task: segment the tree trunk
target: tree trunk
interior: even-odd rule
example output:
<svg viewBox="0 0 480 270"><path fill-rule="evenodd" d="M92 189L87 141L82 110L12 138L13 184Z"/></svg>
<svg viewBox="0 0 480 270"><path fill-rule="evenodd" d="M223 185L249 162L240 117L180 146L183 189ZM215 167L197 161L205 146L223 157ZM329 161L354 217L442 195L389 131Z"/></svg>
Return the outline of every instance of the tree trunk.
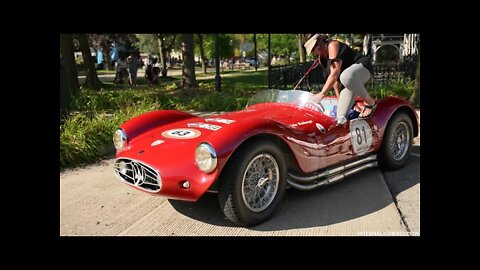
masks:
<svg viewBox="0 0 480 270"><path fill-rule="evenodd" d="M195 73L194 49L193 38L193 34L182 34L182 54L183 58L182 81L182 85L183 89L187 89L197 87L197 83Z"/></svg>
<svg viewBox="0 0 480 270"><path fill-rule="evenodd" d="M167 76L166 53L165 45L163 41L163 37L160 33L159 35L157 35L159 47L159 53L161 68L161 77L165 78Z"/></svg>
<svg viewBox="0 0 480 270"><path fill-rule="evenodd" d="M199 45L201 57L202 67L204 74L207 74L207 66L204 48L203 45L203 36L202 34L198 34L199 41Z"/></svg>
<svg viewBox="0 0 480 270"><path fill-rule="evenodd" d="M103 47L104 55L105 63L107 71L108 70L112 70L111 63L110 51L110 46L107 45L104 49Z"/></svg>
<svg viewBox="0 0 480 270"><path fill-rule="evenodd" d="M414 91L411 97L410 98L410 102L416 107L420 107L420 51L417 56L417 63L415 81L415 86Z"/></svg>
<svg viewBox="0 0 480 270"><path fill-rule="evenodd" d="M60 59L60 125L63 121L62 119L68 115L68 110L69 110L72 97L72 91L71 86L69 86L67 71L66 67L64 63L63 59Z"/></svg>
<svg viewBox="0 0 480 270"><path fill-rule="evenodd" d="M162 47L163 57L164 61L162 62L163 68L162 73L162 77L166 77L167 75L167 71L168 71L166 63L167 63L167 55L169 60L170 59L170 55L169 55L175 43L176 35L177 34L173 34L170 41L170 44L167 44L167 40L166 38L167 36L163 34L160 34L160 35L162 39Z"/></svg>
<svg viewBox="0 0 480 270"><path fill-rule="evenodd" d="M306 62L306 51L303 45L304 43L304 34L298 34L298 47L299 51L300 61L302 63Z"/></svg>
<svg viewBox="0 0 480 270"><path fill-rule="evenodd" d="M97 73L95 68L94 61L91 55L90 47L89 43L85 34L79 34L75 36L78 38L78 39L82 53L83 58L86 70L86 78L84 83L83 86L91 88L95 90L99 90L102 88L103 84L99 81Z"/></svg>
<svg viewBox="0 0 480 270"><path fill-rule="evenodd" d="M255 70L256 71L258 71L258 67L259 61L258 61L257 44L256 33L253 34L254 46L254 56L255 64L254 62Z"/></svg>
<svg viewBox="0 0 480 270"><path fill-rule="evenodd" d="M61 58L63 59L66 79L69 91L73 94L79 93L78 74L77 75L76 65L74 57L73 44L73 39L72 34L60 34L60 48Z"/></svg>
<svg viewBox="0 0 480 270"><path fill-rule="evenodd" d="M167 77L168 68L167 67L167 58L168 60L167 54L167 50L168 49L164 48L162 50L162 56L161 54L162 62L161 60L162 67L161 76L165 78L166 77Z"/></svg>

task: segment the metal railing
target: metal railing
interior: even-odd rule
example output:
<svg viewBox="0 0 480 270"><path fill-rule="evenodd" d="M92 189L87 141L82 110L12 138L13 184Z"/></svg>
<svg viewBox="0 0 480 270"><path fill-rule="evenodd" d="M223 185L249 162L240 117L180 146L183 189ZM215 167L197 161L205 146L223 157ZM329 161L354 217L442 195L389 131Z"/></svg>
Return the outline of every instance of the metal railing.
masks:
<svg viewBox="0 0 480 270"><path fill-rule="evenodd" d="M278 66L271 66L268 71L268 77L269 89L292 89L299 81L307 71L312 65L313 61L303 63L286 65ZM326 75L321 65L312 70L305 78L296 89L310 90L313 88L318 88L319 84L324 84L326 80Z"/></svg>
<svg viewBox="0 0 480 270"><path fill-rule="evenodd" d="M416 69L416 62L405 62L398 64L374 64L374 73L373 77L367 83L367 87L372 87L393 82L402 83L406 83L415 79Z"/></svg>
<svg viewBox="0 0 480 270"><path fill-rule="evenodd" d="M405 83L415 79L416 64L413 60L398 64L374 64L374 75L367 83L367 88L391 82L400 82ZM310 62L278 66L271 66L268 71L268 85L269 89L292 89L299 81L305 73L312 65L314 61L308 61ZM317 91L321 89L326 80L326 73L322 66L319 66L310 72L300 84L297 88L298 89L310 91L315 90Z"/></svg>

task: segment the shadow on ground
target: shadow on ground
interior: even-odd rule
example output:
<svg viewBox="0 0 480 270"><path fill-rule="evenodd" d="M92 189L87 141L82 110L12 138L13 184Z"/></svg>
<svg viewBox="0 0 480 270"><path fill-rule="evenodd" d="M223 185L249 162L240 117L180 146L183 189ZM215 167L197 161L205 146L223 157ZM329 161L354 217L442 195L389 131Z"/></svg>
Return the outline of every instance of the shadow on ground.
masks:
<svg viewBox="0 0 480 270"><path fill-rule="evenodd" d="M387 183L393 195L396 196L403 191L419 183L420 181L420 146L414 145L412 148L412 154L407 163L405 167L400 170L394 171L389 171L384 173Z"/></svg>
<svg viewBox="0 0 480 270"><path fill-rule="evenodd" d="M378 169L370 169L351 176L338 183L312 191L300 191L292 189L287 190L281 206L273 218L262 224L248 228L253 230L266 231L305 228L330 225L347 221L373 213L386 207L392 203L392 196L385 182L382 172ZM220 209L217 199L217 195L208 193L195 203L169 200L174 209L182 214L198 221L219 226L236 226L225 217ZM403 168L397 171L388 173L395 173L395 183L388 183L394 195L406 190L420 182L420 169L419 146L414 146L412 155Z"/></svg>

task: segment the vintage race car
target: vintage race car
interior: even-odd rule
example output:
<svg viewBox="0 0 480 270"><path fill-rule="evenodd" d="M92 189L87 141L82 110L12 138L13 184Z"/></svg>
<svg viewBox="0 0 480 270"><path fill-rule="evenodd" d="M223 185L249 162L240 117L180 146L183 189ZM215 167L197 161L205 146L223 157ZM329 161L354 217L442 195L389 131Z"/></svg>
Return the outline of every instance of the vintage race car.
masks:
<svg viewBox="0 0 480 270"><path fill-rule="evenodd" d="M390 97L377 101L377 107L369 118L356 118L364 103L357 98L348 121L342 125L336 125L335 114L337 98L327 97L317 104L312 101L313 93L299 90L264 90L253 96L244 110L205 117L198 117L189 113L172 110L153 111L131 119L116 130L113 139L117 150L114 171L118 179L136 189L175 200L196 201L207 192L217 192L221 209L230 220L244 226L251 226L269 220L278 208L287 186L303 190L309 190L338 181L361 170L378 166L384 169L397 169L403 166L409 156L413 139L419 134L418 115L408 102L400 98Z"/></svg>

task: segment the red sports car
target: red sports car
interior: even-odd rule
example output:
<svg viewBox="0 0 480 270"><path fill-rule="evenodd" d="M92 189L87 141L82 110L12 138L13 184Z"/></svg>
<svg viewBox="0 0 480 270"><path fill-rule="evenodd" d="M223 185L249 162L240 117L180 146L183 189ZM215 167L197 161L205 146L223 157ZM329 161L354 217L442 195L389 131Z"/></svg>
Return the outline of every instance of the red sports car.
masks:
<svg viewBox="0 0 480 270"><path fill-rule="evenodd" d="M119 180L139 190L177 200L196 201L207 192L217 192L221 209L230 220L244 226L250 226L269 220L278 208L287 186L303 190L309 190L338 181L363 169L379 166L384 169L397 169L403 166L409 156L413 139L419 134L418 117L414 109L407 101L393 96L377 101L377 107L370 117L361 119L357 117L363 106L363 101L357 99L346 124L336 126L335 115L337 98L327 97L317 104L312 101L313 93L299 90L266 90L258 93L251 98L244 110L205 117L198 117L185 112L170 110L153 111L131 119L116 130L113 139L116 149L115 174Z"/></svg>

